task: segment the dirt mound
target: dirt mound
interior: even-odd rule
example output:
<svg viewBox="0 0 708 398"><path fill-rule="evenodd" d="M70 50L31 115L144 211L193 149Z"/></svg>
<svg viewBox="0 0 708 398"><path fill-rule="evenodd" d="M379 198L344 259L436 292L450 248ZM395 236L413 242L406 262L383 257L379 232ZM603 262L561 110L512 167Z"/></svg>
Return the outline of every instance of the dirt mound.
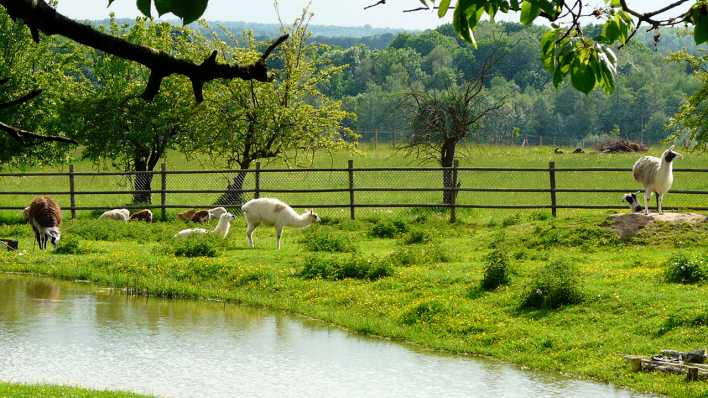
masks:
<svg viewBox="0 0 708 398"><path fill-rule="evenodd" d="M604 153L636 152L645 152L649 149L645 145L627 140L619 139L618 140L604 141L606 142L599 143L596 147L597 150Z"/></svg>
<svg viewBox="0 0 708 398"><path fill-rule="evenodd" d="M622 239L627 239L637 234L641 229L654 222L680 223L693 224L708 222L708 218L704 215L693 213L663 213L665 214L652 213L648 215L641 213L628 213L624 214L618 214L609 216L609 221Z"/></svg>

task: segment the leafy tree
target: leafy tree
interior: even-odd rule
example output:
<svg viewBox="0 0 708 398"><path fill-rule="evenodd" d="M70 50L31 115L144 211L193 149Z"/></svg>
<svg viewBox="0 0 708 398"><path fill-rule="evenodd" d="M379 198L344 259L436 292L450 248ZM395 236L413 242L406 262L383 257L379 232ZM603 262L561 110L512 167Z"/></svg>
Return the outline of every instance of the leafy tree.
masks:
<svg viewBox="0 0 708 398"><path fill-rule="evenodd" d="M672 58L677 62L686 62L689 66L693 74L697 76L702 83L702 87L683 104L680 110L670 121L670 126L674 132L672 137L676 139L682 139L690 145L694 145L703 149L708 148L708 52L704 51L702 54L692 55L685 52L678 53Z"/></svg>
<svg viewBox="0 0 708 398"><path fill-rule="evenodd" d="M235 80L219 82L210 88L214 93L197 114L194 124L202 127L206 133L201 135L194 142L195 147L204 151L215 160L225 161L228 167L246 170L257 160L280 159L296 161L303 156L308 157L319 151L350 147L347 141L356 137L347 129L342 127L343 121L352 115L343 110L340 102L327 97L318 89L319 85L341 72L343 68L330 65L319 58L316 46L308 44L307 17L304 13L293 25L290 30L291 37L274 60L282 65L280 78L271 84ZM241 192L246 176L246 172L240 172L229 185L226 192L216 203L231 206L240 205L243 201ZM221 43L219 50L242 63L258 57L253 40L249 36L247 49L233 49Z"/></svg>
<svg viewBox="0 0 708 398"><path fill-rule="evenodd" d="M98 162L107 161L127 171L146 172L137 174L134 179L135 194L132 200L136 203L151 203L152 172L168 150L174 148L185 134L194 132L186 129L193 106L190 95L191 87L186 79L180 77L168 78L162 84L169 90L159 94L150 102L146 102L139 96L149 77L148 71L136 64L114 55L86 50L84 61L86 76L85 83L72 99L66 100L64 113L74 126L71 136L82 143L82 157ZM112 20L107 30L111 35L124 38L130 42L153 47L187 58L194 52L195 33L185 28L177 28L165 23L154 23L140 18L129 29Z"/></svg>

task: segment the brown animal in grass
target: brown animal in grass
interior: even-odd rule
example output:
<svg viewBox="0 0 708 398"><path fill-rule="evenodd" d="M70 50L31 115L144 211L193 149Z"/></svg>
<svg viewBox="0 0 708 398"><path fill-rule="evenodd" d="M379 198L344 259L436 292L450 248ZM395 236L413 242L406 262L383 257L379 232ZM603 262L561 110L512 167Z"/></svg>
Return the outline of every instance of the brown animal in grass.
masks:
<svg viewBox="0 0 708 398"><path fill-rule="evenodd" d="M144 221L148 223L152 223L153 221L153 214L150 209L146 209L136 212L130 216L130 221Z"/></svg>
<svg viewBox="0 0 708 398"><path fill-rule="evenodd" d="M47 242L51 242L55 248L61 236L59 227L62 222L61 208L51 197L36 197L31 203L27 212L27 218L32 227L35 234L35 238L41 250L47 249Z"/></svg>
<svg viewBox="0 0 708 398"><path fill-rule="evenodd" d="M198 211L194 209L190 209L183 212L177 214L176 217L179 220L186 221L190 221L195 213Z"/></svg>
<svg viewBox="0 0 708 398"><path fill-rule="evenodd" d="M192 222L199 223L204 223L208 221L209 221L210 217L208 210L201 210L194 213L191 219Z"/></svg>

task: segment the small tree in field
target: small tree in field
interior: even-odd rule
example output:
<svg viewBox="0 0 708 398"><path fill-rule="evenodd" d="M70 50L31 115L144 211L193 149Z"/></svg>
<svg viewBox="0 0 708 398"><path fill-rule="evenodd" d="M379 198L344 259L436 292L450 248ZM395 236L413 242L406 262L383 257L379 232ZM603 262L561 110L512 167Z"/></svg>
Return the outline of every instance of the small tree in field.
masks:
<svg viewBox="0 0 708 398"><path fill-rule="evenodd" d="M98 162L108 160L116 167L129 171L146 172L135 176L133 183L136 192L133 197L133 203L151 203L152 177L152 172L168 150L175 147L179 137L187 132L186 128L191 110L194 106L189 82L181 77L164 79L162 86L170 90L158 94L149 102L144 101L140 96L149 79L149 72L139 65L115 56L90 50L85 54L86 82L79 93L66 102L63 114L75 124L71 136L83 144L83 157ZM123 36L131 42L146 44L184 56L192 44L190 38L191 32L185 29L175 28L167 24L159 24L140 19L127 30L112 20L109 29L112 34Z"/></svg>
<svg viewBox="0 0 708 398"><path fill-rule="evenodd" d="M441 167L447 168L443 172L443 187L453 188L453 175L452 170L457 152L457 146L475 129L482 118L503 105L503 99L496 100L487 95L485 88L486 77L494 61L493 54L483 66L477 79L439 91L414 91L407 94L411 108L411 134L406 149L422 159L431 159L437 161ZM452 204L454 192L446 189L443 193L443 204Z"/></svg>
<svg viewBox="0 0 708 398"><path fill-rule="evenodd" d="M194 143L198 149L207 153L216 162L226 162L227 167L248 170L256 160L280 159L297 161L300 154L311 158L317 151L343 149L351 146L347 141L355 137L348 129L342 127L342 122L351 115L343 110L340 102L326 97L318 87L343 69L322 63L317 53L317 47L307 44L308 35L307 26L309 17L305 13L290 28L290 40L284 43L272 60L280 65L279 77L271 83L238 80L222 81L209 87L212 91L193 121L205 131ZM217 204L233 206L243 203L242 191L247 173L242 171L227 185L225 193L217 200ZM221 51L241 62L258 57L252 38L247 36L251 49L247 50L224 47Z"/></svg>

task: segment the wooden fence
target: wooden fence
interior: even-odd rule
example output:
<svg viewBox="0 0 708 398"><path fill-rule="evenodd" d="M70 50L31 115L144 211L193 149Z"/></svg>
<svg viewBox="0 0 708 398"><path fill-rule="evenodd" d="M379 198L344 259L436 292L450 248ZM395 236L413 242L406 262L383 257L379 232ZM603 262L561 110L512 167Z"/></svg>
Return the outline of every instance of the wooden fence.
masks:
<svg viewBox="0 0 708 398"><path fill-rule="evenodd" d="M357 209L370 208L429 208L444 209L449 212L451 221L455 221L457 209L547 209L555 217L559 209L628 209L619 200L613 205L583 204L559 204L558 193L625 193L635 191L637 187L600 189L586 188L563 188L558 186L558 176L564 173L632 173L630 168L560 168L553 162L542 168L462 167L456 162L452 168L411 167L405 168L356 168L350 159L346 168L305 168L293 169L275 168L271 169L261 168L259 163L254 169L244 170L169 170L163 163L161 170L152 172L76 172L72 164L67 172L23 173L0 173L0 178L25 177L37 177L66 178L68 191L3 191L0 185L0 210L22 210L24 206L9 206L1 199L10 195L64 195L69 197L70 206L64 210L69 210L72 218L76 218L76 212L82 210L102 210L113 206L77 206L77 197L92 195L133 195L137 193L147 193L160 196L160 203L121 206L129 209L148 208L160 211L162 219L166 219L168 209L203 208L213 207L213 203L186 203L168 204L168 195L181 194L225 194L228 189L170 189L167 176L205 176L224 173L252 175L254 179L253 188L235 190L246 197L259 197L265 194L314 194L341 193L348 197L348 203L291 203L294 208L313 208L348 209L351 218L355 219ZM437 187L395 186L376 187L356 186L356 177L368 173L386 173L393 176L409 173L413 174L429 172L450 173L449 184ZM462 172L479 174L488 173L524 173L545 174L548 178L548 186L530 188L522 187L465 187L458 177ZM125 190L81 190L76 188L76 177L103 176L137 177L141 175L160 176L160 188L147 191ZM262 187L262 176L271 174L286 175L291 173L327 173L340 175L347 180L346 186L305 188ZM505 204L487 204L461 203L457 201L458 194L470 192L483 193L496 193L500 195L531 193L548 195L545 203L525 204L521 203ZM385 199L389 193L442 193L446 191L454 192L449 203L402 203L398 202L364 203L357 196L362 193L379 193ZM704 197L708 200L708 190L673 190L671 194L701 195L699 202L673 208L696 210L708 210ZM697 174L708 177L708 169L686 169L676 168L674 172Z"/></svg>

